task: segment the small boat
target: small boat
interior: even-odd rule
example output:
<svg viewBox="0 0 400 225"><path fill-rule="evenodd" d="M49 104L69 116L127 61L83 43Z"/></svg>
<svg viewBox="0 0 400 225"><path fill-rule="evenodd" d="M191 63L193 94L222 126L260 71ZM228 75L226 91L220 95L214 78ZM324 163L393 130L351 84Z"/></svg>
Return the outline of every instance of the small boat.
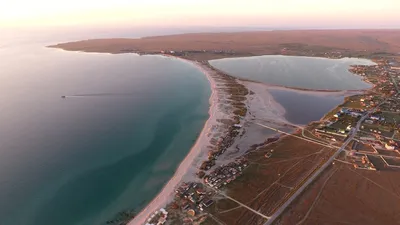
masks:
<svg viewBox="0 0 400 225"><path fill-rule="evenodd" d="M61 96L61 98L66 98L66 96Z"/></svg>

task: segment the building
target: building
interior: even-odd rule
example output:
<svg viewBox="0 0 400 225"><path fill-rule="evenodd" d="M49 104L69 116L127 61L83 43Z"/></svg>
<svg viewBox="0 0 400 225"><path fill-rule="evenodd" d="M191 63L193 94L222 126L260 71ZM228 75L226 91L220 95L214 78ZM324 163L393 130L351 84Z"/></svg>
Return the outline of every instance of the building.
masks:
<svg viewBox="0 0 400 225"><path fill-rule="evenodd" d="M191 209L187 211L187 214L190 216L194 217L196 214L196 212L192 209Z"/></svg>
<svg viewBox="0 0 400 225"><path fill-rule="evenodd" d="M390 145L386 143L385 146L386 149L389 150L394 150L395 148L395 146Z"/></svg>
<svg viewBox="0 0 400 225"><path fill-rule="evenodd" d="M207 207L211 206L214 202L214 201L210 199L211 200L204 201L203 204L206 208Z"/></svg>

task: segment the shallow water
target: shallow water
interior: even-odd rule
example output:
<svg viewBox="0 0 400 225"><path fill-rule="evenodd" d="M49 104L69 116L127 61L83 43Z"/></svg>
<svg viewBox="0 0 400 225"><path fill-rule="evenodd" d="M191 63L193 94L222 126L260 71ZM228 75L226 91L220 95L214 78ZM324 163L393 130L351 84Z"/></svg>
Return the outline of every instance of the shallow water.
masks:
<svg viewBox="0 0 400 225"><path fill-rule="evenodd" d="M158 193L190 149L201 130L208 116L210 88L205 76L193 66L176 60L159 56L138 56L131 54L118 55L68 52L36 46L11 46L0 50L0 103L1 107L0 122L0 224L11 225L40 225L47 224L70 225L103 224L121 210L130 209L140 210Z"/></svg>
<svg viewBox="0 0 400 225"><path fill-rule="evenodd" d="M274 88L268 90L275 100L281 104L285 109L286 113L285 118L292 123L296 124L305 125L313 121L317 121L321 119L324 115L343 102L346 96L342 94L336 93L330 93L326 92L322 93L302 91L287 89L272 89Z"/></svg>
<svg viewBox="0 0 400 225"><path fill-rule="evenodd" d="M361 76L354 75L348 71L350 65L375 65L371 60L353 58L331 59L310 57L271 55L266 56L221 59L209 61L211 65L228 73L234 76L270 84L296 88L322 90L353 90L366 89L371 87L371 85L363 81Z"/></svg>

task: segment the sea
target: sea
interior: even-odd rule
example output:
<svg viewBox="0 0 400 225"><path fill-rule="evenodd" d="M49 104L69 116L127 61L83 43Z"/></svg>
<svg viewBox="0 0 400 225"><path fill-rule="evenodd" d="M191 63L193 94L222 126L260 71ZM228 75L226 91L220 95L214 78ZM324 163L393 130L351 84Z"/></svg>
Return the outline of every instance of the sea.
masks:
<svg viewBox="0 0 400 225"><path fill-rule="evenodd" d="M350 65L375 65L375 63L367 59L353 58L332 59L324 58L295 56L273 55L265 55L267 56L244 57L220 59L210 61L211 65L236 77L251 80L269 85L282 86L278 88L266 88L272 96L286 111L285 118L289 121L295 124L304 125L314 121L320 120L324 115L343 102L344 98L353 94L339 91L353 90L351 91L370 89L372 85L364 81L362 77L349 72Z"/></svg>
<svg viewBox="0 0 400 225"><path fill-rule="evenodd" d="M74 31L64 32L43 30L33 32L9 33L0 38L0 225L100 225L117 218L119 213L128 210L139 211L156 196L192 147L208 117L210 86L205 76L192 65L178 60L161 56L140 56L133 54L106 54L71 52L44 47L59 42L100 37L133 37L159 34L157 30L152 33L148 30L129 34L118 31Z"/></svg>

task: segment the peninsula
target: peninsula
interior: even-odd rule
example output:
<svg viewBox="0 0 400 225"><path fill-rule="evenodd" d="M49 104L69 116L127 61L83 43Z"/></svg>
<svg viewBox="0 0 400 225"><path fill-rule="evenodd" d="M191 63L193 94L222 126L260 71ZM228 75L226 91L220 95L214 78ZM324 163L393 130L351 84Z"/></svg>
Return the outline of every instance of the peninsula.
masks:
<svg viewBox="0 0 400 225"><path fill-rule="evenodd" d="M400 206L400 170L400 135L399 131L400 111L400 91L398 87L400 74L400 30L311 30L307 31L278 31L186 34L132 39L97 39L58 44L50 47L73 51L112 53L156 54L181 59L197 67L207 76L212 88L209 117L197 141L172 178L154 200L127 224L304 224L399 224L400 218L397 210ZM355 93L321 119L304 126L290 123L285 117L285 111L272 97L268 90L271 85L236 78L210 65L207 60L235 57L256 56L261 55L285 55L333 58L354 57L366 58L374 61L377 65L365 66L355 65L348 69L373 84L373 88Z"/></svg>

